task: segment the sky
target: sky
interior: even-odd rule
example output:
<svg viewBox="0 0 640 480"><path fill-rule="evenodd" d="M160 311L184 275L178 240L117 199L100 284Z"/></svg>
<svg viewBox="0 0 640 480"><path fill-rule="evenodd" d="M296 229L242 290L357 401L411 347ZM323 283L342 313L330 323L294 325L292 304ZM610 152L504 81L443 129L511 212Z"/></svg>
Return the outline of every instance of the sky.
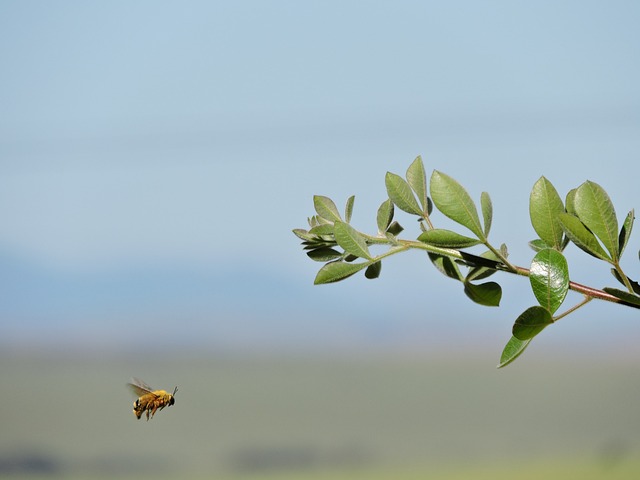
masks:
<svg viewBox="0 0 640 480"><path fill-rule="evenodd" d="M535 237L528 218L529 189L542 174L551 180L562 195L588 178L601 184L612 196L620 221L638 202L640 134L640 5L635 2L526 2L522 1L396 2L128 2L1 2L0 8L0 284L4 293L0 306L4 342L16 345L135 348L147 344L218 349L394 347L460 349L481 345L497 357L517 315L535 301L525 279L501 278L506 294L500 309L481 308L466 300L459 286L439 275L420 254L412 252L384 263L382 278L371 282L359 277L332 286L312 286L318 265L306 258L290 230L306 226L314 194L328 195L340 205L355 194L354 226L375 234L375 210L386 197L383 178L387 171L402 174L417 155L422 155L428 172L439 169L460 181L477 200L483 190L492 195L495 213L492 241L508 244L513 262L526 267L533 256L526 243ZM591 305L544 332L541 349L601 348L604 355L625 349L639 329L636 312L607 305ZM574 249L567 251L572 279L598 287L615 284L606 267ZM639 241L633 236L623 266L637 279ZM419 234L412 219L398 215L409 239Z"/></svg>

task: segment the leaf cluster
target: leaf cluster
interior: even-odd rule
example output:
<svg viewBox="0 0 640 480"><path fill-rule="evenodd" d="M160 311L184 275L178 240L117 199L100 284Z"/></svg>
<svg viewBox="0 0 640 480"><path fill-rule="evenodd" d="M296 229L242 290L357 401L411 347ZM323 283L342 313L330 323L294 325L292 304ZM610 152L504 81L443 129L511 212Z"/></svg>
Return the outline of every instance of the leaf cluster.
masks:
<svg viewBox="0 0 640 480"><path fill-rule="evenodd" d="M363 270L367 279L379 278L382 270L382 260L389 256L412 249L425 250L432 264L445 276L461 283L465 294L472 301L484 306L498 307L502 297L502 288L497 282L485 280L497 272L504 272L527 277L537 304L528 308L516 318L512 328L512 335L502 352L499 368L514 361L543 329L594 299L640 308L640 285L625 274L619 263L633 228L634 212L630 210L620 228L613 204L604 189L594 182L587 181L567 194L564 202L550 181L543 176L533 185L529 201L529 213L532 226L538 237L529 243L535 254L528 269L509 263L507 245L494 246L489 240L493 217L493 205L488 192L481 192L479 207L463 186L451 177L440 171L433 171L428 181L421 157L417 157L408 168L404 177L387 171L385 178L387 197L378 208L376 217L377 231L374 235L360 232L351 225L355 197L348 198L343 214L329 197L314 195L315 216L308 218L309 229L293 229L310 259L324 264L316 275L315 284L334 283L345 279ZM595 289L570 281L568 262L562 252L571 244L610 266L613 276L624 288ZM396 208L416 217L420 231L415 239L400 239L403 228L394 218ZM437 211L463 228L459 231L437 228L432 218L434 206ZM562 313L558 313L571 289L584 295L582 300ZM375 256L370 249L371 245L385 245L387 250ZM481 252L469 251L474 247L483 248Z"/></svg>

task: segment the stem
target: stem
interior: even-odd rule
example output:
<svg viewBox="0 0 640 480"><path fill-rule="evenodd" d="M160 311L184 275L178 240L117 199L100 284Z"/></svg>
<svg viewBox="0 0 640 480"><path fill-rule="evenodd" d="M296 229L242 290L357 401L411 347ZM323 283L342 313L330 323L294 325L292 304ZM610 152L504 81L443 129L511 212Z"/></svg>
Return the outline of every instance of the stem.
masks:
<svg viewBox="0 0 640 480"><path fill-rule="evenodd" d="M623 300L602 290L591 287L573 281L569 281L569 289L581 293L587 297L595 298L601 300L624 305L634 308L640 308L640 306L632 305L623 301ZM530 276L530 270L523 267L516 267L518 275L526 276Z"/></svg>
<svg viewBox="0 0 640 480"><path fill-rule="evenodd" d="M403 240L398 240L398 244L403 248L396 248L393 252L389 251L385 256L412 248L422 249L432 253L445 256L459 260L463 262L496 270L528 277L530 276L530 270L526 268L515 265L507 264L457 250L448 248L437 247L417 241ZM583 294L588 297L628 306L634 308L640 309L640 306L628 303L621 299L604 291L575 282L569 281L569 289Z"/></svg>
<svg viewBox="0 0 640 480"><path fill-rule="evenodd" d="M575 311L588 303L596 297L585 295L584 299L579 303L570 308L561 314L555 317L554 318L554 322L555 322Z"/></svg>
<svg viewBox="0 0 640 480"><path fill-rule="evenodd" d="M504 265L506 265L511 273L516 273L517 271L517 267L511 264L503 255L499 250L495 249L492 245L487 242L485 244L501 261Z"/></svg>
<svg viewBox="0 0 640 480"><path fill-rule="evenodd" d="M472 257L479 259L479 264L483 261L487 261L492 263L491 268L500 269L496 266L500 263L492 260L485 259L481 257L476 257L475 255L467 254L458 250L430 245L424 243L419 241L403 240L398 240L398 244L405 246L407 249L414 248L428 251L428 252L453 258L463 261L468 261Z"/></svg>
<svg viewBox="0 0 640 480"><path fill-rule="evenodd" d="M481 266L500 271L504 271L516 274L518 273L519 267L482 257L472 254L454 249L434 246L418 241L402 240L398 240L398 243L409 248L414 248L445 256L459 260L467 264L471 264L475 266ZM495 253L501 258L503 257L499 252Z"/></svg>
<svg viewBox="0 0 640 480"><path fill-rule="evenodd" d="M399 246L391 247L388 251L376 256L376 260L380 260L387 257L400 252L408 250L409 248L408 246L398 245Z"/></svg>
<svg viewBox="0 0 640 480"><path fill-rule="evenodd" d="M427 212L423 212L423 218L426 222L429 227L429 229L434 229L434 226L431 221L430 218L429 214Z"/></svg>

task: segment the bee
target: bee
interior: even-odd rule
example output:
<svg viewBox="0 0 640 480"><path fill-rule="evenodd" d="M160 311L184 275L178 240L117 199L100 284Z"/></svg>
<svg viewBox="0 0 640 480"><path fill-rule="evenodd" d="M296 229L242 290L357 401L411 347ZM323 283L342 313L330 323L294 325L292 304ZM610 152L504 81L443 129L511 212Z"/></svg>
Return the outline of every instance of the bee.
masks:
<svg viewBox="0 0 640 480"><path fill-rule="evenodd" d="M154 416L157 410L161 410L165 407L174 405L175 401L174 397L178 390L177 385L172 394L162 390L154 390L142 381L136 378L132 378L132 382L127 384L134 394L140 397L133 402L133 413L139 420L146 410L147 421Z"/></svg>

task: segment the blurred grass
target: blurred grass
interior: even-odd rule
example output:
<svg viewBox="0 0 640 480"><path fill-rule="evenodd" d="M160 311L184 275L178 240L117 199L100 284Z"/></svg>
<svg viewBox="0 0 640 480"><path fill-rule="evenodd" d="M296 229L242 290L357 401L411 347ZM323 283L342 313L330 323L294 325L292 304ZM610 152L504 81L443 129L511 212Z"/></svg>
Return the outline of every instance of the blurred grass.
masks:
<svg viewBox="0 0 640 480"><path fill-rule="evenodd" d="M530 361L495 371L493 358L414 358L370 355L347 357L217 357L150 352L138 355L49 356L18 354L0 356L0 379L4 387L0 417L0 476L15 473L74 478L128 478L175 477L237 479L439 478L556 478L640 478L640 415L636 406L640 393L638 369L633 363L604 363L600 361ZM152 421L137 421L130 410L133 399L124 386L131 376L138 376L157 388L179 387L175 405L158 413Z"/></svg>
<svg viewBox="0 0 640 480"><path fill-rule="evenodd" d="M246 477L246 480L393 480L471 480L511 480L515 478L519 480L564 480L569 479L592 480L628 480L637 479L640 472L640 461L629 462L623 467L608 471L588 462L577 460L571 462L565 461L559 462L546 462L542 464L528 464L510 465L498 464L470 467L450 467L446 469L430 469L426 468L407 470L400 468L391 470L387 469L322 473L297 473ZM231 480L239 477L228 477L221 480Z"/></svg>
<svg viewBox="0 0 640 480"><path fill-rule="evenodd" d="M386 468L315 472L302 471L298 472L284 472L268 474L248 474L192 475L179 477L197 479L214 478L220 480L431 480L511 480L515 478L519 480L564 480L569 479L592 480L636 480L640 472L640 461L634 460L613 470L604 470L599 466L587 461L579 460L569 461L565 460L560 462L551 461L540 464L528 464L510 465L498 464L469 467L450 467L446 469L437 469L421 468L407 469L400 467L394 469ZM116 475L118 479L134 478L140 480L166 478L175 478L175 474L164 474L160 473L151 475L140 474ZM79 478L93 479L114 478L112 474L106 475L95 472L91 474L83 473L74 475L66 473L60 477L72 479ZM19 475L22 480L34 480L52 478L48 475Z"/></svg>

